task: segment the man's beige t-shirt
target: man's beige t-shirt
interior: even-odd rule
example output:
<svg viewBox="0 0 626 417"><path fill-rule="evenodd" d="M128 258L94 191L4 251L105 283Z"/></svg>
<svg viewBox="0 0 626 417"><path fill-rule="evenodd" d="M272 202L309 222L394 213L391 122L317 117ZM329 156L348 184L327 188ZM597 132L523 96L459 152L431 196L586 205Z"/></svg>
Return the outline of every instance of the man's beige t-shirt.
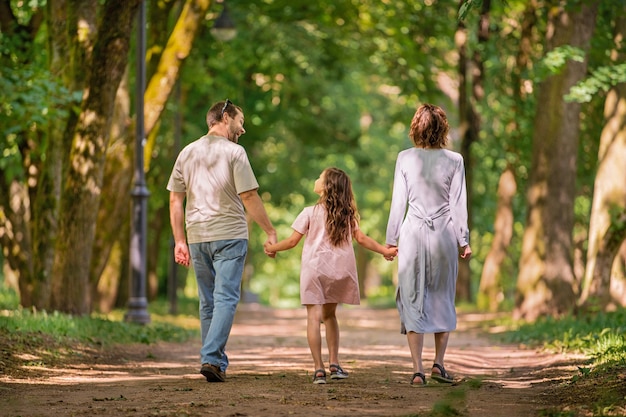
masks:
<svg viewBox="0 0 626 417"><path fill-rule="evenodd" d="M243 203L239 194L259 187L244 148L223 137L206 135L186 146L180 153L176 161L167 186L168 191L186 193L185 216L188 244L230 239L248 239L248 230Z"/></svg>

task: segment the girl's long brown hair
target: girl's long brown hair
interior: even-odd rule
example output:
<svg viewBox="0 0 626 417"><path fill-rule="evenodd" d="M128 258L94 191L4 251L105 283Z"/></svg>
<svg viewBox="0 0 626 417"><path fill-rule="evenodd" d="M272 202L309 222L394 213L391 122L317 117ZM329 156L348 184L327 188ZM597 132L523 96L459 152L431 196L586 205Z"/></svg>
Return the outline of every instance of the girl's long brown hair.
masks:
<svg viewBox="0 0 626 417"><path fill-rule="evenodd" d="M359 217L352 189L351 181L348 175L343 171L337 168L332 167L324 170L322 175L324 183L322 192L318 201L326 210L326 230L329 236L330 241L333 246L339 246L351 241L351 234L354 224L358 223Z"/></svg>

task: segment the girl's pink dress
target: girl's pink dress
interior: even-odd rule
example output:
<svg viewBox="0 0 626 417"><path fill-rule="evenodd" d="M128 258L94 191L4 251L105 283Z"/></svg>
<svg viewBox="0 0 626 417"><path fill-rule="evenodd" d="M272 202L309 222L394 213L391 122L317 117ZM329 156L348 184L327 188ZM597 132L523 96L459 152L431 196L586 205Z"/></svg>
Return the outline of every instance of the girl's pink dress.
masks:
<svg viewBox="0 0 626 417"><path fill-rule="evenodd" d="M352 239L338 247L331 245L325 227L326 211L322 205L315 205L304 209L297 217L292 225L294 230L306 236L303 248L301 265L300 286L301 303L304 305L313 304L342 303L356 305L360 304L360 298L355 257Z"/></svg>

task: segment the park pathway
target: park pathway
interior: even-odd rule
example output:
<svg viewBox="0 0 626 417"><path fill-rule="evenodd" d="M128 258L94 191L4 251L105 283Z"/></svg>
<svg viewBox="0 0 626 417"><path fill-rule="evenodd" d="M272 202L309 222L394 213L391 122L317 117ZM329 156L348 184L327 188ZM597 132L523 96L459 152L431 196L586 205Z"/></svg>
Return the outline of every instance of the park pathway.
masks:
<svg viewBox="0 0 626 417"><path fill-rule="evenodd" d="M535 416L554 405L554 386L571 378L585 358L502 344L487 336L487 332L496 333L502 329L482 327L486 316L477 314L459 314L458 330L452 333L446 359L446 367L460 381L450 386L430 381L426 387L418 388L410 386L411 364L405 336L400 335L397 310L345 306L338 309L341 332L340 359L351 378L322 385L311 384L312 363L306 340L306 314L304 309L276 310L253 304L240 304L227 350L231 364L227 372L227 383L207 384L198 373L198 339L182 344L169 343L118 347L111 351L86 352L84 360L61 368L46 368L44 364L21 379L0 378L0 415L4 417L31 416L349 416L422 416L437 415L528 417ZM425 367L430 364L434 355L432 335L427 335L424 353ZM190 317L191 325L198 320Z"/></svg>

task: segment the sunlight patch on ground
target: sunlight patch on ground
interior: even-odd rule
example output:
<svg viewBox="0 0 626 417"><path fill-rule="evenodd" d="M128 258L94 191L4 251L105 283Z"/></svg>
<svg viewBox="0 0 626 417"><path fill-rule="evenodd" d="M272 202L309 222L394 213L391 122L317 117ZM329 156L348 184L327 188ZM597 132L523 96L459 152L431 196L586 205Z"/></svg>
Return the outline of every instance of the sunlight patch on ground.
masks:
<svg viewBox="0 0 626 417"><path fill-rule="evenodd" d="M306 313L305 309L273 310L258 306L245 305L238 311L227 348L230 362L226 377L235 379L256 376L280 378L288 373L298 375L308 382L313 371L313 364L306 338ZM498 387L517 390L529 388L546 380L540 371L551 368L550 379L569 380L576 372L576 366L585 358L574 355L565 355L507 345L499 345L481 336L476 325L486 316L462 314L459 321L459 328L471 330L452 332L446 356L445 368L459 381L475 379ZM0 376L0 382L15 384L52 384L68 385L86 383L95 384L146 381L189 381L202 382L199 353L201 345L199 338L183 344L162 344L147 346L120 347L116 364L99 364L108 358L95 356L96 363L79 364L62 368L47 368L35 361L42 359L34 355L23 355L22 359L31 363L26 369L42 377L6 380ZM377 372L385 379L402 384L408 382L413 371L411 359L405 336L399 333L397 310L366 311L356 307L348 309L339 309L337 313L341 331L340 363L350 373L353 383L365 379ZM425 335L423 356L425 372L430 381L430 370L435 354L432 334ZM328 368L326 343L323 339L324 360ZM434 382L428 386L441 386Z"/></svg>

